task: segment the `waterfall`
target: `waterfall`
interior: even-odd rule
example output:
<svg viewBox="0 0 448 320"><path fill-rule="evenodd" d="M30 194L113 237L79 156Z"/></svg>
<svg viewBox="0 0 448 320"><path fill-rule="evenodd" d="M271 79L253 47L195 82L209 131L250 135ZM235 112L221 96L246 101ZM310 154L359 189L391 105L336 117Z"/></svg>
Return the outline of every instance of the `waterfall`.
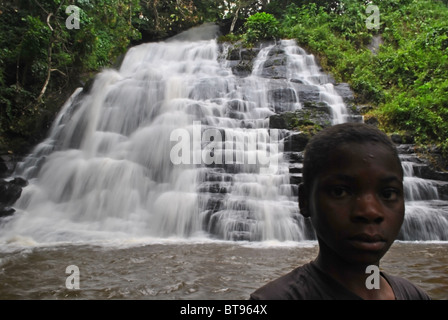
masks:
<svg viewBox="0 0 448 320"><path fill-rule="evenodd" d="M404 184L406 211L405 219L399 237L402 240L448 240L448 204L446 200L441 200L437 186L440 182L421 178L415 175L415 171L419 164L409 159L413 156L405 155L401 155L401 160L405 175L404 180Z"/></svg>
<svg viewBox="0 0 448 320"><path fill-rule="evenodd" d="M90 89L77 89L62 108L48 136L18 167L16 174L24 177L30 182L14 206L17 211L13 216L4 219L1 226L0 241L10 241L16 237L27 237L39 243L68 242L115 239L208 237L227 240L263 240L299 241L309 239L306 222L298 212L296 184L291 183L290 164L284 160L283 140L291 132L269 128L269 117L279 111L293 111L303 108L297 84L308 90L332 110L333 123L345 122L348 116L345 105L326 74L321 72L313 56L308 54L291 40L261 47L253 63L253 71L246 76L236 76L225 56L228 48L217 43L215 37L217 29L208 27L205 34L196 30L164 42L143 44L129 49L119 70L107 69L97 75ZM282 50L286 58L274 70L284 75L266 76L267 59L274 49ZM412 207L410 216L420 216L419 205ZM279 93L284 94L274 102L273 97ZM436 198L435 194L428 190L428 197ZM410 189L409 196L417 193Z"/></svg>

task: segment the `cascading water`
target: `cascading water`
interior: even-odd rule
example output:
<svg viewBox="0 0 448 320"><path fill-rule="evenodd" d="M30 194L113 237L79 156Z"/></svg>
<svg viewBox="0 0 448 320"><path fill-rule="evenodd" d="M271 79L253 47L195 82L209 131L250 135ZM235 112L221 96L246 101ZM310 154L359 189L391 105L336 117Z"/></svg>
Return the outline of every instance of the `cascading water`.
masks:
<svg viewBox="0 0 448 320"><path fill-rule="evenodd" d="M333 123L344 122L349 118L344 103L325 74L321 73L314 59L290 40L262 48L254 62L252 73L245 77L234 76L230 66L220 53L225 52L214 39L216 28L208 28L208 36L185 41L181 38L159 43L144 44L130 49L119 70L105 70L98 75L89 91L78 89L62 109L49 135L19 167L16 174L24 176L30 182L15 205L16 214L4 219L0 237L1 241L13 241L15 237L26 237L40 243L89 241L94 240L209 236L230 240L289 240L298 241L307 239L306 225L297 208L296 186L291 184L288 165L283 159L283 139L291 133L286 130L269 129L269 117L277 111L268 93L279 88L287 88L292 95L281 107L281 111L292 111L302 108L295 84L315 88L320 100L332 108ZM266 77L262 72L272 48L280 48L287 56L284 77ZM432 230L428 230L414 238L412 225L420 214L420 205L413 202L410 211L411 220L405 225L404 239L431 238ZM441 232L436 239L446 237L446 231ZM434 215L446 219L434 208Z"/></svg>
<svg viewBox="0 0 448 320"><path fill-rule="evenodd" d="M414 173L416 167L420 166L409 159L409 155L401 155L402 164L405 175L404 181L406 205L406 217L399 236L400 240L420 240L424 241L431 240L440 240L444 241L448 240L448 204L446 200L441 200L437 186L441 182L419 178Z"/></svg>
<svg viewBox="0 0 448 320"><path fill-rule="evenodd" d="M348 112L341 96L336 91L328 75L324 73L320 72L320 68L316 62L314 55L307 54L305 50L297 46L295 40L283 40L282 43L285 47L285 50L288 55L289 64L287 68L287 79L290 81L294 81L302 83L306 85L314 86L318 88L320 95L320 100L331 107L333 118L333 124L348 122Z"/></svg>

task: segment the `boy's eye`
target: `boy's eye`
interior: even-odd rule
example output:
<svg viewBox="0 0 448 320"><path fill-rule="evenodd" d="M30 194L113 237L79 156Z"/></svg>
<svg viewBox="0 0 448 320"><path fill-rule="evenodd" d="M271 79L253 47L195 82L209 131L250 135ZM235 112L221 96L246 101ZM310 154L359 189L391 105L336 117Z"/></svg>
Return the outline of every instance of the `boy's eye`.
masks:
<svg viewBox="0 0 448 320"><path fill-rule="evenodd" d="M351 194L348 188L343 186L334 186L329 188L328 192L330 195L331 196L335 198L342 198Z"/></svg>
<svg viewBox="0 0 448 320"><path fill-rule="evenodd" d="M391 201L397 200L400 194L400 191L394 188L387 188L382 191L381 195L383 199Z"/></svg>

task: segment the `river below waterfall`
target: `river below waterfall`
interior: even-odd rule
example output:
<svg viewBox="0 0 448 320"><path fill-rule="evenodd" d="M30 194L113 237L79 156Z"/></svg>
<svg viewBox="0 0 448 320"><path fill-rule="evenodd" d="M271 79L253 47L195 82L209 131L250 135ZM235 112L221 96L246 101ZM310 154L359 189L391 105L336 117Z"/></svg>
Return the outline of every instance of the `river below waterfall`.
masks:
<svg viewBox="0 0 448 320"><path fill-rule="evenodd" d="M178 300L182 299L195 300L247 300L250 293L268 281L277 277L314 258L318 249L316 242L286 243L271 242L263 243L200 241L185 241L177 239L142 244L128 243L103 245L75 245L71 244L45 247L26 246L11 252L0 252L0 299L109 299L132 300L149 299ZM381 268L388 273L405 277L427 291L433 299L448 300L448 244L444 242L396 242L382 260ZM79 267L79 289L67 289L66 282L71 273L66 273L66 268L73 265Z"/></svg>

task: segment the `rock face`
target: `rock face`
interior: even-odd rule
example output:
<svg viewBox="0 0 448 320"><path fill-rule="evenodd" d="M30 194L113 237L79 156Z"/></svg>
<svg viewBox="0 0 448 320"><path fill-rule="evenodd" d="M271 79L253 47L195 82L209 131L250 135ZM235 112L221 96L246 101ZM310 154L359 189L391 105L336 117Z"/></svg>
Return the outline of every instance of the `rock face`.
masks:
<svg viewBox="0 0 448 320"><path fill-rule="evenodd" d="M0 218L3 217L8 216L14 213L16 211L11 207L17 200L21 195L23 186L24 188L27 184L27 181L21 178L15 178L9 181L2 179L0 181Z"/></svg>
<svg viewBox="0 0 448 320"><path fill-rule="evenodd" d="M13 155L6 154L4 155L0 155L0 177L6 177L10 175L13 171L15 166L15 164L17 161Z"/></svg>
<svg viewBox="0 0 448 320"><path fill-rule="evenodd" d="M414 144L406 144L400 139L397 145L397 149L400 155L401 160L407 162L412 163L413 172L412 172L413 176L430 181L434 185L437 190L439 198L442 200L448 200L448 172L437 169L429 160L424 157L420 155L420 151L416 148Z"/></svg>
<svg viewBox="0 0 448 320"><path fill-rule="evenodd" d="M293 130L300 131L305 129L308 127L316 127L317 129L321 129L331 125L332 121L332 111L325 103L312 103L308 102L303 105L302 109L296 110L293 112L285 112L274 115L270 117L270 128Z"/></svg>
<svg viewBox="0 0 448 320"><path fill-rule="evenodd" d="M0 159L0 218L8 216L13 214L16 210L11 207L14 203L20 196L22 192L22 188L27 185L27 182L21 178L7 179L12 173L14 169L17 160L14 156L10 155L1 155Z"/></svg>
<svg viewBox="0 0 448 320"><path fill-rule="evenodd" d="M260 50L259 48L245 48L239 43L230 48L227 54L224 58L226 59L230 66L234 75L241 77L245 77L251 74L253 69L253 62L255 57L256 57Z"/></svg>

